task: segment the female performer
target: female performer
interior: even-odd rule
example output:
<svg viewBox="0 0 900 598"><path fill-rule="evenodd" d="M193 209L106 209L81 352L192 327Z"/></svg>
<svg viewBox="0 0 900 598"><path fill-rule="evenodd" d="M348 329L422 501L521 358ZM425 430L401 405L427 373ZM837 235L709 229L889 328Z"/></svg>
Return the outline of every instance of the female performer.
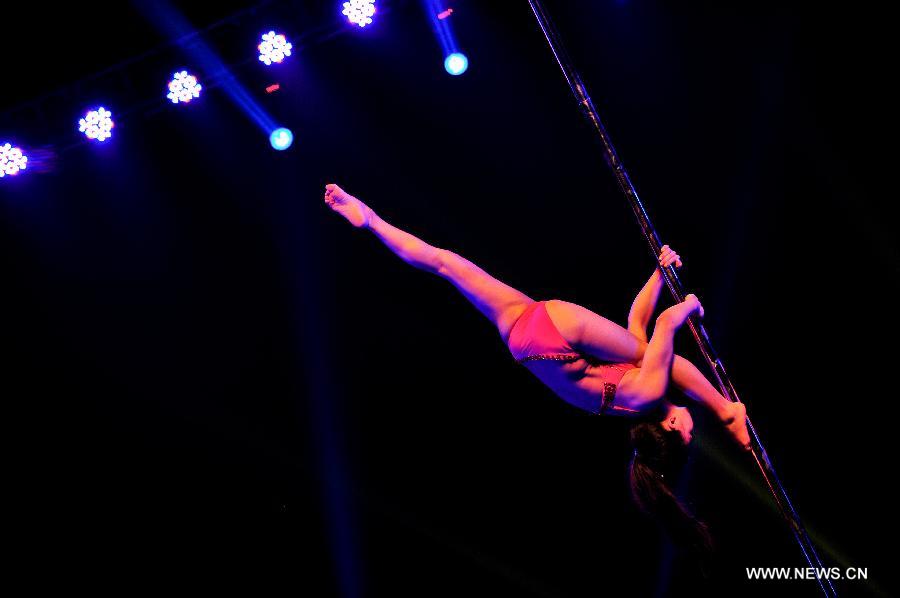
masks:
<svg viewBox="0 0 900 598"><path fill-rule="evenodd" d="M693 365L673 352L673 336L691 314L703 315L703 308L694 294L661 312L649 341L646 332L664 282L658 267L633 301L626 329L579 305L559 300L537 301L496 279L466 259L450 251L433 247L420 239L389 224L365 204L334 184L327 184L324 201L355 227L372 231L393 253L409 264L447 279L495 325L514 357L562 399L591 413L632 417L631 441L635 450L630 473L632 493L639 507L658 518L673 535L694 544L706 537L705 527L689 513L672 491L672 484L686 461L686 448L693 436L693 421L688 408L672 403L665 394L670 380L690 399L692 404L709 410L743 448L750 449L744 405L725 399ZM666 245L659 256L660 265L681 267L681 258Z"/></svg>

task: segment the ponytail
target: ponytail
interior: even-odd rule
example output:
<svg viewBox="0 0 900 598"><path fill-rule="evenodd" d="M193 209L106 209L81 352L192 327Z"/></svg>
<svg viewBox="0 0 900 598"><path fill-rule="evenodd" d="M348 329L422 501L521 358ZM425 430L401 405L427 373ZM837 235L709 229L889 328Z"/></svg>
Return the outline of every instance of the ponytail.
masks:
<svg viewBox="0 0 900 598"><path fill-rule="evenodd" d="M712 552L712 540L706 524L693 515L672 490L687 461L687 448L678 431L667 431L657 422L643 422L631 427L631 442L634 449L629 478L632 497L639 509L658 523L676 544L688 549L703 560Z"/></svg>

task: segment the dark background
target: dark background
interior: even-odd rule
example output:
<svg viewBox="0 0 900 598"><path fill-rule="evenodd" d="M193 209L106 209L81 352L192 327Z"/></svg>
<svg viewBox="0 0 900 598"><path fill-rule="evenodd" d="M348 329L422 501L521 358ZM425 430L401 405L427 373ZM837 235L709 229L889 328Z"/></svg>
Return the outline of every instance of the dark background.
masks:
<svg viewBox="0 0 900 598"><path fill-rule="evenodd" d="M135 4L28 4L0 20L5 70L0 109L64 88L35 108L3 115L0 136L32 150L34 159L23 176L0 180L2 380L6 564L35 589L51 584L128 594L143 587L245 587L251 595L394 596L817 595L814 582L747 582L744 566L805 566L754 470L702 418L686 493L719 541L718 561L706 579L667 546L628 501L626 422L588 416L555 397L513 361L493 329L445 282L409 269L369 236L352 229L320 202L325 182L338 182L396 224L464 255L533 297L570 299L620 322L653 266L635 222L615 186L525 3L459 2L450 22L471 66L461 78L444 73L441 52L419 2L395 2L364 31L341 28L337 2L273 2L212 33L207 41L275 120L292 128L296 140L289 152L273 153L264 134L214 85L190 106L167 106L162 87L173 69L187 67L205 77L183 46L158 47L173 35L153 27ZM895 497L898 246L892 217L894 158L889 91L895 70L888 16L846 6L746 2L673 7L662 2L547 2L660 233L685 257L684 281L704 302L710 332L797 507L828 565L868 567L870 581L839 584L841 595L889 595L898 588L892 569ZM292 34L319 31L287 64L267 72L251 56L257 34L274 27ZM79 145L74 125L81 108L100 102L122 116L104 146ZM250 3L177 4L193 25L204 28ZM82 78L154 48L158 51L107 78ZM698 358L687 334L678 350ZM261 89L276 80L283 89L268 96Z"/></svg>

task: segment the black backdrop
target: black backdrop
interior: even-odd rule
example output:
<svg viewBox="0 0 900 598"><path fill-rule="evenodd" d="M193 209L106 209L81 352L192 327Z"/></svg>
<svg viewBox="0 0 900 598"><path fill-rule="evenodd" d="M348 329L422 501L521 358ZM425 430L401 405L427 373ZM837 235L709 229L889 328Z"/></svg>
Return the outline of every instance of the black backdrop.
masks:
<svg viewBox="0 0 900 598"><path fill-rule="evenodd" d="M30 583L127 591L188 576L192 588L248 583L257 596L288 591L313 596L518 596L817 594L813 582L747 582L744 566L803 566L801 557L750 467L702 419L687 494L719 540L718 563L706 580L672 552L627 501L625 423L587 416L554 397L513 361L491 327L445 283L409 269L367 235L354 231L321 204L323 184L337 181L398 225L463 254L533 297L569 299L620 321L653 264L525 4L459 2L451 23L471 66L461 78L444 74L439 47L417 2L397 2L371 28L305 48L271 78L245 68L242 77L258 101L296 134L294 147L280 154L220 90L209 89L195 105L139 112L119 122L111 143L62 152L47 172L0 181L5 489L12 566ZM828 563L869 568L870 583L843 583L842 595L889 595L894 497L897 240L886 211L892 200L888 90L892 70L887 16L836 7L806 8L750 3L672 8L655 2L548 3L660 232L685 258L684 280L704 301L709 329L793 498ZM163 39L129 5L111 6L92 34L83 30L92 8L33 4L0 23L6 48L23 48L40 31L45 49L10 53L1 101L6 108L153 46ZM281 2L245 21L248 39L272 24L296 31L336 19L335 3ZM60 150L74 134L63 111L59 127L36 132L9 121L0 130L25 145ZM195 25L205 25L247 3L178 6ZM268 97L260 87L276 79L283 88ZM698 357L686 335L679 351Z"/></svg>

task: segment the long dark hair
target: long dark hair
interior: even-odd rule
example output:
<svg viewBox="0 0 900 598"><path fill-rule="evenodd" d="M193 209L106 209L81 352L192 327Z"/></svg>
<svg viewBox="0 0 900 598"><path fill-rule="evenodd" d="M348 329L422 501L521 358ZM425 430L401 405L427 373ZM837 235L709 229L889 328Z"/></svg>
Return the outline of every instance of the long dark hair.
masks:
<svg viewBox="0 0 900 598"><path fill-rule="evenodd" d="M676 544L686 548L704 562L712 551L712 539L705 523L698 519L675 494L673 489L687 461L688 450L678 430L665 430L659 422L639 422L632 427L630 437L634 451L630 469L630 485L632 496L639 509L657 522L669 535Z"/></svg>

